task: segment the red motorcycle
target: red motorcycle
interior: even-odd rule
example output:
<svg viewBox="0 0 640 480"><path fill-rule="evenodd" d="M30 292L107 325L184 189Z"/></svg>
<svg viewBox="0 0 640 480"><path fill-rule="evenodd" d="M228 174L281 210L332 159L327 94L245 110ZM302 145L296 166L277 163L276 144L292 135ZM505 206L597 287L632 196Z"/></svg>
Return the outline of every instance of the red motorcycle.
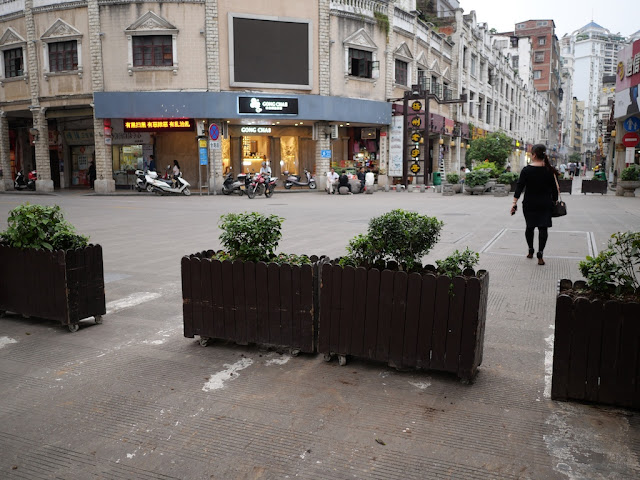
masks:
<svg viewBox="0 0 640 480"><path fill-rule="evenodd" d="M260 174L256 174L251 182L247 188L246 192L249 198L252 199L257 195L261 195L264 194L266 198L271 197L275 188L276 184L276 179L265 175Z"/></svg>

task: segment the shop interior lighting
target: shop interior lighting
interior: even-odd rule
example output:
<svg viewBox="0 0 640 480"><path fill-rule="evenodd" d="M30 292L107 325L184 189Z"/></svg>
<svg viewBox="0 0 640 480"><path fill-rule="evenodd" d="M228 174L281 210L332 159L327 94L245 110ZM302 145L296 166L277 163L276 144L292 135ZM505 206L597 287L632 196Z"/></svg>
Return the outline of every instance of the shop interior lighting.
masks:
<svg viewBox="0 0 640 480"><path fill-rule="evenodd" d="M252 164L252 162L248 160L244 160L243 163L244 166L251 166Z"/></svg>

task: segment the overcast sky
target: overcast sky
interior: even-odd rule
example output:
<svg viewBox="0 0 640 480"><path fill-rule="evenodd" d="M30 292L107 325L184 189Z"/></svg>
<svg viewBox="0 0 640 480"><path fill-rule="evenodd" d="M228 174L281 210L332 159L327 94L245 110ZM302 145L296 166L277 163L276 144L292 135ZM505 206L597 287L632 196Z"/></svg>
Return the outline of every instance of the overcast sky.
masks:
<svg viewBox="0 0 640 480"><path fill-rule="evenodd" d="M476 11L477 22L486 22L489 28L495 28L498 32L513 31L515 24L530 19L553 19L556 26L556 36L560 39L566 33L571 33L592 21L608 29L612 33L620 33L624 36L628 36L640 29L640 9L638 0L580 0L517 0L508 2L504 0L461 0L460 5L466 14L472 10Z"/></svg>

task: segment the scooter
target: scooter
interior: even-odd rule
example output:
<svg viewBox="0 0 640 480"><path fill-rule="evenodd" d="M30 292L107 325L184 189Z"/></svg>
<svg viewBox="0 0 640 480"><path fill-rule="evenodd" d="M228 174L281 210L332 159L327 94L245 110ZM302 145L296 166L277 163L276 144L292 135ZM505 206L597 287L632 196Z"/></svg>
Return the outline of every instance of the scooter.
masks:
<svg viewBox="0 0 640 480"><path fill-rule="evenodd" d="M160 195L173 194L181 194L187 196L191 194L189 188L190 184L182 177L182 173L180 173L174 185L170 180L159 179L156 172L148 172L145 178L152 188L153 192Z"/></svg>
<svg viewBox="0 0 640 480"><path fill-rule="evenodd" d="M260 195L264 194L266 198L270 198L272 196L277 183L277 179L264 175L260 174L256 174L253 180L247 189L247 195L249 199L253 199L256 195Z"/></svg>
<svg viewBox="0 0 640 480"><path fill-rule="evenodd" d="M289 174L289 171L284 171L283 174L286 178L285 184L284 185L285 189L291 189L292 186L307 186L311 189L316 189L317 187L315 180L311 175L309 171L305 169L304 171L306 176L306 182L301 181L301 176L299 175Z"/></svg>
<svg viewBox="0 0 640 480"><path fill-rule="evenodd" d="M35 190L36 188L35 182L37 178L37 171L33 170L28 173L28 178L26 181L22 170L16 173L16 177L14 183L14 188L17 190L22 190L26 189L31 190Z"/></svg>
<svg viewBox="0 0 640 480"><path fill-rule="evenodd" d="M242 196L250 183L248 174L239 174L235 182L233 179L233 174L231 170L225 178L222 187L222 191L223 195L238 194Z"/></svg>
<svg viewBox="0 0 640 480"><path fill-rule="evenodd" d="M136 180L136 185L135 187L138 192L147 191L152 194L153 190L153 186L148 182L147 178L152 172L157 178L157 173L153 171L149 171L145 173L143 170L135 170Z"/></svg>

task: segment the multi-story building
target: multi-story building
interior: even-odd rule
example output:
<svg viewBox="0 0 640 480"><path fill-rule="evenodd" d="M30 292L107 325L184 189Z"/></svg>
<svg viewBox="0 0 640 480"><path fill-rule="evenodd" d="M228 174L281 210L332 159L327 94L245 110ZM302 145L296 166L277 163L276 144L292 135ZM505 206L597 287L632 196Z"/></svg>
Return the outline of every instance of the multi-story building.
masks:
<svg viewBox="0 0 640 480"><path fill-rule="evenodd" d="M423 166L424 171L458 169L470 136L469 122L475 122L475 133L502 130L517 140L537 137L537 118L546 107L516 78L509 57L493 52L488 31L456 8L453 15L464 35L448 36L418 17L415 0L329 0L265 2L241 2L221 0L146 2L123 0L117 2L48 0L22 0L0 4L0 165L4 175L2 186L9 189L16 170L37 167L39 190L88 186L88 169L93 160L97 168L96 191L113 191L116 187L130 188L135 181L134 172L154 155L157 167L179 161L184 177L195 187L220 188L223 172L257 171L262 161L270 162L273 174L307 169L317 174L320 188L330 164L342 168L365 166L377 173L381 184L390 176L398 176L398 134L403 125L391 117L400 111L398 100L417 83L443 101L473 91L476 97L465 106L430 101L429 133L423 148L429 148L431 162ZM200 151L202 139L209 132L211 139L204 154Z"/></svg>
<svg viewBox="0 0 640 480"><path fill-rule="evenodd" d="M568 113L568 118L571 119L569 132L568 132L566 144L568 150L567 154L576 153L582 153L582 129L584 118L584 101L578 101L576 97L572 98L571 108Z"/></svg>
<svg viewBox="0 0 640 480"><path fill-rule="evenodd" d="M561 87L562 96L559 109L559 115L561 124L560 141L558 151L564 157L573 152L573 140L570 136L573 120L573 103L574 99L573 94L574 60L571 50L571 37L565 34L560 41L561 55Z"/></svg>
<svg viewBox="0 0 640 480"><path fill-rule="evenodd" d="M598 146L598 123L601 119L599 113L603 85L602 80L604 76L616 75L617 57L618 51L627 43L625 38L617 34L612 34L605 28L593 22L591 22L580 29L572 33L568 45L562 51L574 57L573 95L585 102L583 137L584 151L595 151Z"/></svg>
<svg viewBox="0 0 640 480"><path fill-rule="evenodd" d="M558 151L560 140L560 125L559 111L562 94L560 88L559 44L555 31L554 20L548 19L543 20L529 20L515 24L515 31L507 34L519 37L526 37L531 39L532 51L532 56L531 60L533 68L535 88L546 96L548 103L548 110L547 125L544 142L552 153L552 155Z"/></svg>

